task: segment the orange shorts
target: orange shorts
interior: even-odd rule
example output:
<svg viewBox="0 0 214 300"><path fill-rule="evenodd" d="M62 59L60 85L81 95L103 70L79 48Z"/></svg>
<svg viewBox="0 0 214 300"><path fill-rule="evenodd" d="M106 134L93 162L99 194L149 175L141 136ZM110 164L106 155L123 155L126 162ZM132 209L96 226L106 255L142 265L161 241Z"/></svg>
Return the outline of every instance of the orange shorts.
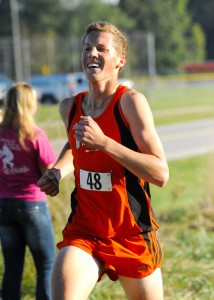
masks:
<svg viewBox="0 0 214 300"><path fill-rule="evenodd" d="M100 280L102 276L106 273L111 280L116 281L120 275L133 278L143 278L153 273L156 268L160 267L163 257L161 247L154 231L146 232L126 237L98 238L79 232L70 231L68 232L64 232L64 240L56 245L60 249L65 246L71 245L80 248L88 253L98 260L104 265L104 269L98 281Z"/></svg>

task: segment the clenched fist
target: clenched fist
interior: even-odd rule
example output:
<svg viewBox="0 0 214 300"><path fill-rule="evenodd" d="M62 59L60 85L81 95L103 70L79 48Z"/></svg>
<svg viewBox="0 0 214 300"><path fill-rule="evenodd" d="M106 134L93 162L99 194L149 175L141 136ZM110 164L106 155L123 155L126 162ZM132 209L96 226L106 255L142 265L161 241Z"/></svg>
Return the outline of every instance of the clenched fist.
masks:
<svg viewBox="0 0 214 300"><path fill-rule="evenodd" d="M52 197L57 195L59 192L59 182L61 178L61 174L59 169L51 168L46 171L42 177L38 180L37 185L40 187L41 191L45 192L47 195L52 196Z"/></svg>

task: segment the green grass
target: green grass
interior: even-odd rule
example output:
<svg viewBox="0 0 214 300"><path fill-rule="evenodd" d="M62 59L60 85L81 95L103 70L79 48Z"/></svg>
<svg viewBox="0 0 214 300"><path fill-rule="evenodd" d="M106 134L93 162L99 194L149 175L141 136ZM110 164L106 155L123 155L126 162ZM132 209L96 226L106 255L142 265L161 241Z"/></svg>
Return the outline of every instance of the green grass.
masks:
<svg viewBox="0 0 214 300"><path fill-rule="evenodd" d="M214 271L212 267L212 262L214 259L214 249L213 245L214 235L214 223L213 219L214 211L214 192L212 186L214 163L214 153L176 161L169 162L170 172L170 179L166 187L162 189L153 186L151 187L153 208L161 224L161 228L158 233L164 252L164 259L162 269L164 285L165 300L177 299L180 300L186 299L211 300L214 296L213 288L214 280ZM70 192L73 187L73 179L70 177L65 179L61 183L60 194L53 198L49 198L49 204L51 209L55 231L56 241L60 241L61 237L61 232L66 222L70 209ZM123 291L118 282L112 282L105 276L102 281L98 283L90 297L90 300L121 300L126 299ZM32 261L28 251L27 255L23 286L24 295L23 300L32 300L35 282L35 271Z"/></svg>
<svg viewBox="0 0 214 300"><path fill-rule="evenodd" d="M199 84L169 84L164 82L153 86L147 84L137 85L140 91L144 93L149 103L154 115L156 125L171 123L187 121L195 120L205 118L214 118L214 85L212 84L207 85Z"/></svg>
<svg viewBox="0 0 214 300"><path fill-rule="evenodd" d="M214 293L213 289L214 279L214 271L210 264L214 258L213 237L214 239L214 223L213 219L214 211L214 194L212 186L214 162L214 153L183 160L170 162L170 179L166 187L162 191L152 186L153 201L153 205L162 225L159 235L165 252L165 258L162 269L165 287L165 293L166 299L204 299L209 300L213 299Z"/></svg>
<svg viewBox="0 0 214 300"><path fill-rule="evenodd" d="M214 100L213 96L214 88L213 84L207 85L193 84L195 85L187 84L181 84L175 85L171 84L163 84L165 83L155 86L142 86L141 90L145 95L147 97L152 109L154 110L159 109L157 110L169 108L186 107L186 106L193 107L199 105L213 105L213 100Z"/></svg>
<svg viewBox="0 0 214 300"><path fill-rule="evenodd" d="M213 245L214 235L214 198L213 183L214 153L205 155L169 162L170 172L170 179L166 187L162 189L152 186L152 201L154 210L161 224L161 228L158 233L164 250L164 259L162 269L164 284L165 300L209 300L214 299L214 273L212 265L214 258L214 249ZM187 86L180 88L174 85L164 85L154 87L142 87L149 101L154 114L156 123L180 122L181 121L214 117L213 102L214 87L210 85L206 88L199 86ZM53 220L56 241L61 240L61 232L66 222L70 209L70 192L73 187L73 180L70 176L61 182L59 195L53 198L48 198ZM40 106L37 119L41 127L46 130L49 137L54 140L65 137L64 127L58 115L58 105L51 106ZM126 299L123 291L118 282L112 282L105 276L102 281L97 284L89 300L121 300ZM23 282L23 300L34 300L35 271L30 253L27 251ZM0 280L3 272L2 259L0 256ZM199 112L194 108L199 106Z"/></svg>
<svg viewBox="0 0 214 300"><path fill-rule="evenodd" d="M214 260L214 250L213 246L214 232L214 223L213 219L214 211L214 193L212 187L212 183L214 163L214 153L206 155L178 161L169 162L171 177L166 187L162 189L152 186L152 201L155 212L161 224L161 228L159 231L159 236L164 252L164 260L162 268L165 296L165 300L177 299L180 300L186 299L209 300L213 299L214 295L213 287L214 283L214 271L210 263ZM119 283L113 283L106 278L104 282L97 285L90 299L100 299L104 300L111 299L126 299ZM104 291L106 296L100 296Z"/></svg>
<svg viewBox="0 0 214 300"><path fill-rule="evenodd" d="M170 84L165 82L155 85L144 84L143 79L141 84L138 80L136 84L136 89L145 94L154 115L155 123L156 125L163 124L187 121L209 118L214 118L214 85L212 84L207 85L195 84ZM60 119L58 109L58 105L39 105L39 112L37 115L37 120L48 133L50 138L57 138L64 137L65 135L64 125Z"/></svg>

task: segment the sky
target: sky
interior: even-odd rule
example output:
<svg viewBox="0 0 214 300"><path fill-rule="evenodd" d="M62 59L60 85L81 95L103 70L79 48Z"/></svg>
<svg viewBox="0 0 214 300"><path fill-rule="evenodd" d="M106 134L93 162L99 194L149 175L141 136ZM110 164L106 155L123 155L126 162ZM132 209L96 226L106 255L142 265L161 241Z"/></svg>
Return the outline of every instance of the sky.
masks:
<svg viewBox="0 0 214 300"><path fill-rule="evenodd" d="M79 4L79 0L71 0L73 1L67 0L61 0L61 3L63 3L65 7L69 8L74 7ZM117 5L119 2L119 0L101 0L101 1L111 4Z"/></svg>

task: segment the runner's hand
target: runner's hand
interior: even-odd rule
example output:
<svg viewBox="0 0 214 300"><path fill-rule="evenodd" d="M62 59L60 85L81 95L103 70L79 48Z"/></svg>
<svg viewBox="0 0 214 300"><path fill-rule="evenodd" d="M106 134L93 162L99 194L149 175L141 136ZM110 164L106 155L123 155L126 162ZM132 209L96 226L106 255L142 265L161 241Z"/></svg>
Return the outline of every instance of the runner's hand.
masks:
<svg viewBox="0 0 214 300"><path fill-rule="evenodd" d="M57 195L59 192L59 182L61 178L60 170L59 169L51 168L46 171L42 177L38 180L37 185L40 187L41 191L45 192L47 195L52 196L52 197Z"/></svg>

